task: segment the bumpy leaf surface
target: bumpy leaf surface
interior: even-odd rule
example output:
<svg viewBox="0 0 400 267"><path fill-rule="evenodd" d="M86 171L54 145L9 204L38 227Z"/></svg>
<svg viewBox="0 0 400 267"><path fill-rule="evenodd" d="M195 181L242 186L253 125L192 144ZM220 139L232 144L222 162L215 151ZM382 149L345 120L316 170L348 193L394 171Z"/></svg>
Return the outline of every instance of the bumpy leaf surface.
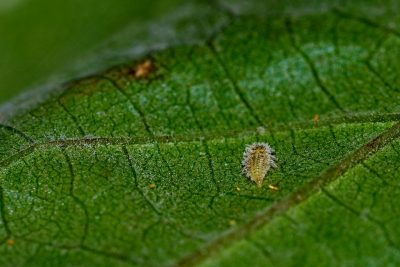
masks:
<svg viewBox="0 0 400 267"><path fill-rule="evenodd" d="M0 266L172 266L394 266L400 264L399 194L400 124L399 104L400 98L398 17L395 11L397 4L393 2L384 6L377 3L366 3L360 9L350 6L326 7L316 11L305 5L293 5L292 10L266 13L262 11L234 12L236 5L217 11L228 18L226 25L201 43L171 48L153 53L148 57L69 84L40 102L8 118L0 127ZM241 174L241 161L245 146L254 142L268 142L276 152L278 168L269 173L263 187L259 188ZM137 75L146 60L154 66L145 70L145 75ZM271 190L267 184L277 185L280 190Z"/></svg>

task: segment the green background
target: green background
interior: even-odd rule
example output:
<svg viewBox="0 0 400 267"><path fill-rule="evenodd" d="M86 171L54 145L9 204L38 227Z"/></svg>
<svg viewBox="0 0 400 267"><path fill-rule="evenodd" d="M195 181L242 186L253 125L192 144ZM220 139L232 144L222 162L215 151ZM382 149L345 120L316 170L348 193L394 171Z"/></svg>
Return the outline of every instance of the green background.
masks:
<svg viewBox="0 0 400 267"><path fill-rule="evenodd" d="M52 75L68 70L68 66L75 60L85 56L85 54L103 41L130 24L143 25L145 21L150 21L175 8L181 1L163 1L157 0L149 2L143 1L117 0L113 1L101 0L87 0L83 1L77 0L62 1L40 0L7 0L8 4L4 3L0 5L0 103L16 95L24 89L38 85L46 81Z"/></svg>

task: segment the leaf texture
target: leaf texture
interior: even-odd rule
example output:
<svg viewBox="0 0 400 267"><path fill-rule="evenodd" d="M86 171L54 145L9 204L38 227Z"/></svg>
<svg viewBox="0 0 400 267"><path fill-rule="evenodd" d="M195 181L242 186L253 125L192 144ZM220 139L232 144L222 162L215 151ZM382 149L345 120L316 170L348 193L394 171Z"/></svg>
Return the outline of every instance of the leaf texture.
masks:
<svg viewBox="0 0 400 267"><path fill-rule="evenodd" d="M398 168L400 146L398 57L399 45L398 18L388 5L375 14L374 2L364 6L368 13L350 7L332 8L317 12L282 13L278 15L228 12L229 23L201 43L175 47L152 53L143 60L114 67L105 72L69 83L37 104L23 109L0 125L0 265L5 266L283 266L388 266L400 263L398 216L399 175ZM254 142L268 142L276 152L278 168L270 173L261 189L241 175L241 159L246 145ZM155 65L144 78L134 75L145 59ZM266 183L279 185L279 191L270 190Z"/></svg>

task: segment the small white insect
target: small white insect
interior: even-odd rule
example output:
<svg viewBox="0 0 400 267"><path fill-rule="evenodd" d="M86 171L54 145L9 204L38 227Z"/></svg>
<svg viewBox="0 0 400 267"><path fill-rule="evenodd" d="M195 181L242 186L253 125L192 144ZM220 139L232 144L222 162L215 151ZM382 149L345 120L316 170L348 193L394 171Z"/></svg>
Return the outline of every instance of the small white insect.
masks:
<svg viewBox="0 0 400 267"><path fill-rule="evenodd" d="M243 166L242 172L252 181L256 183L258 187L261 187L264 179L269 170L277 167L276 162L275 164L276 159L274 151L267 143L254 143L246 146L243 156L242 166ZM274 190L278 190L277 186L271 185L268 186Z"/></svg>

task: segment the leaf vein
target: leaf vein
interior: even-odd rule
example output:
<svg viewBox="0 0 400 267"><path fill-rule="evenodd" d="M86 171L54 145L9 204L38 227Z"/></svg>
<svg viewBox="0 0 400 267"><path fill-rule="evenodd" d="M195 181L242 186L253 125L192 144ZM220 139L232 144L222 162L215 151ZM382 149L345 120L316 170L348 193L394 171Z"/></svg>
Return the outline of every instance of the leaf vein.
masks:
<svg viewBox="0 0 400 267"><path fill-rule="evenodd" d="M373 155L385 146L389 144L394 140L399 138L400 134L400 122L396 124L353 152L337 164L329 168L324 172L280 201L279 201L267 208L245 224L232 230L227 232L193 253L185 256L176 263L175 266L192 266L198 264L207 258L210 254L218 252L224 247L230 244L269 223L274 218L279 215L283 214L290 209L302 203L319 191L325 186L336 180L349 170Z"/></svg>

